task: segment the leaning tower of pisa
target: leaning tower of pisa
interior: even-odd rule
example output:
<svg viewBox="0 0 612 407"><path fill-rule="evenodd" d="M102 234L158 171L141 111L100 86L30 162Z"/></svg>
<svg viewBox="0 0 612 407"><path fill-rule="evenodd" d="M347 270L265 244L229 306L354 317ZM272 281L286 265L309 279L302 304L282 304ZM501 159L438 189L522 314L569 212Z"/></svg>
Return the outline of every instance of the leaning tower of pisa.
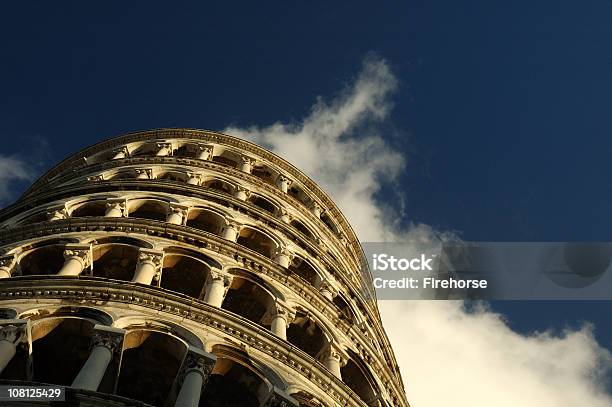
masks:
<svg viewBox="0 0 612 407"><path fill-rule="evenodd" d="M398 368L371 294L372 286L357 237L334 203L313 181L289 163L255 144L217 132L181 129L164 129L127 134L96 144L62 161L36 181L16 203L0 211L0 386L37 386L51 384L65 387L66 406L228 406L355 406L408 407Z"/></svg>

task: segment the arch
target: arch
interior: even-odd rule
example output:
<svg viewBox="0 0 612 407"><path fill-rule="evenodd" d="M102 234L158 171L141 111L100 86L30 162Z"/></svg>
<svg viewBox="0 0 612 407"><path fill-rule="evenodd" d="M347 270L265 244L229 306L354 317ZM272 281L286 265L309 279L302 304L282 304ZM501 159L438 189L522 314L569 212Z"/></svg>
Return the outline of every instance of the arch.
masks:
<svg viewBox="0 0 612 407"><path fill-rule="evenodd" d="M216 147L214 150L214 155L212 161L220 164L234 168L238 167L238 166L241 161L241 155L231 150L221 147Z"/></svg>
<svg viewBox="0 0 612 407"><path fill-rule="evenodd" d="M106 244L99 244L94 246L92 251L93 263L93 276L126 281L130 281L133 277L138 259L138 253L139 247L131 245L115 243L110 243Z"/></svg>
<svg viewBox="0 0 612 407"><path fill-rule="evenodd" d="M99 238L95 238L87 239L82 242L84 244L92 243L95 245L111 244L112 243L129 245L142 248L153 249L154 245L142 239L126 236L118 235L116 236L112 236Z"/></svg>
<svg viewBox="0 0 612 407"><path fill-rule="evenodd" d="M164 404L169 394L187 351L187 345L179 339L171 335L157 331L136 329L127 332L124 341L121 367L117 383L117 394L126 397L146 402L153 405L160 406Z"/></svg>
<svg viewBox="0 0 612 407"><path fill-rule="evenodd" d="M302 235L311 240L315 240L315 237L313 233L300 221L296 219L295 219L291 221L290 225L296 228Z"/></svg>
<svg viewBox="0 0 612 407"><path fill-rule="evenodd" d="M106 200L91 200L83 203L70 209L70 217L82 217L101 216L105 216L106 206Z"/></svg>
<svg viewBox="0 0 612 407"><path fill-rule="evenodd" d="M249 202L258 207L274 215L278 212L278 205L274 204L269 200L260 195L252 194L248 199Z"/></svg>
<svg viewBox="0 0 612 407"><path fill-rule="evenodd" d="M241 352L222 345L217 345L213 347L212 353L216 355L217 359L201 398L199 406L214 407L258 407L264 405L272 390L272 386L266 377L248 357Z"/></svg>
<svg viewBox="0 0 612 407"><path fill-rule="evenodd" d="M16 223L19 225L25 225L43 222L48 221L48 217L46 212L40 212L27 216Z"/></svg>
<svg viewBox="0 0 612 407"><path fill-rule="evenodd" d="M128 331L143 330L141 329L157 331L164 333L170 332L175 336L186 344L186 346L191 346L200 349L204 349L204 342L194 333L181 325L165 320L152 318L139 315L137 316L125 316L118 319L113 323L113 327L124 329Z"/></svg>
<svg viewBox="0 0 612 407"><path fill-rule="evenodd" d="M237 239L237 243L263 255L266 257L271 258L274 252L279 246L270 236L264 233L259 230L249 226L244 226L241 230Z"/></svg>
<svg viewBox="0 0 612 407"><path fill-rule="evenodd" d="M300 186L295 183L293 183L287 192L288 194L289 195L293 197L301 203L308 207L309 207L312 201L308 194L304 192L304 191Z"/></svg>
<svg viewBox="0 0 612 407"><path fill-rule="evenodd" d="M132 179L136 178L136 175L133 169L125 169L112 173L105 173L104 175L104 179L107 180L117 180Z"/></svg>
<svg viewBox="0 0 612 407"><path fill-rule="evenodd" d="M139 146L135 147L131 153L131 157L144 156L155 156L158 150L157 143L162 141L156 141L144 143Z"/></svg>
<svg viewBox="0 0 612 407"><path fill-rule="evenodd" d="M334 298L332 302L339 308L341 312L339 316L343 319L345 319L352 322L356 321L356 315L351 307L342 294L337 294Z"/></svg>
<svg viewBox="0 0 612 407"><path fill-rule="evenodd" d="M320 218L323 222L328 228L329 229L336 234L340 233L339 232L338 228L327 213L325 212L321 214Z"/></svg>
<svg viewBox="0 0 612 407"><path fill-rule="evenodd" d="M188 178L186 173L182 171L172 170L167 170L158 175L157 173L156 179L167 180L165 181L182 182L186 182Z"/></svg>
<svg viewBox="0 0 612 407"><path fill-rule="evenodd" d="M228 182L224 180L216 178L212 178L204 181L201 185L202 186L209 189L219 191L228 194L232 194L235 188L235 186Z"/></svg>
<svg viewBox="0 0 612 407"><path fill-rule="evenodd" d="M94 325L92 321L83 318L67 317L59 318L45 318L32 326L33 381L69 386L80 370L89 355L89 347Z"/></svg>
<svg viewBox="0 0 612 407"><path fill-rule="evenodd" d="M65 244L50 244L35 249L26 254L19 261L19 265L22 275L45 275L56 274L62 267L65 261L63 255Z"/></svg>
<svg viewBox="0 0 612 407"><path fill-rule="evenodd" d="M45 307L30 309L21 313L19 316L20 319L29 319L34 322L47 318L73 317L88 320L94 324L97 324L109 326L113 323L113 319L111 315L101 310L94 308L78 306L52 306L48 307Z"/></svg>
<svg viewBox="0 0 612 407"><path fill-rule="evenodd" d="M201 298L210 268L208 264L192 257L173 253L169 253L164 256L160 285L162 288L177 292L196 298Z"/></svg>
<svg viewBox="0 0 612 407"><path fill-rule="evenodd" d="M258 178L259 178L265 182L275 186L275 181L278 177L280 173L268 166L258 161L253 167L251 173Z"/></svg>
<svg viewBox="0 0 612 407"><path fill-rule="evenodd" d="M317 282L319 273L317 271L309 262L296 255L289 265L289 270L297 275L309 283L310 285L315 286Z"/></svg>
<svg viewBox="0 0 612 407"><path fill-rule="evenodd" d="M303 312L297 312L294 320L289 326L287 330L287 340L312 357L317 359L317 357L326 345L327 341L326 337L323 331L315 321Z"/></svg>
<svg viewBox="0 0 612 407"><path fill-rule="evenodd" d="M204 208L194 208L189 210L186 225L190 227L211 233L219 236L223 228L226 224L225 217L217 212Z"/></svg>
<svg viewBox="0 0 612 407"><path fill-rule="evenodd" d="M165 221L167 216L168 207L168 203L165 201L154 199L137 199L127 201L129 217L151 219L161 221Z"/></svg>
<svg viewBox="0 0 612 407"><path fill-rule="evenodd" d="M375 406L378 399L375 382L373 377L366 366L352 350L346 350L349 354L349 358L345 366L341 367L341 374L343 382L352 390L368 405Z"/></svg>
<svg viewBox="0 0 612 407"><path fill-rule="evenodd" d="M241 316L261 326L265 326L262 321L273 300L273 296L267 288L263 285L253 279L247 279L243 277L235 276L232 281L226 296L222 304L222 308Z"/></svg>

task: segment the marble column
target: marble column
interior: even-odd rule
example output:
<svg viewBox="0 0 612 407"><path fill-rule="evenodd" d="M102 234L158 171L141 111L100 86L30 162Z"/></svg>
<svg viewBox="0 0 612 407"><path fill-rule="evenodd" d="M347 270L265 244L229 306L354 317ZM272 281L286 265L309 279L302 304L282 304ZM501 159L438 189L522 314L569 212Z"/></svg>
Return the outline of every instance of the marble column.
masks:
<svg viewBox="0 0 612 407"><path fill-rule="evenodd" d="M6 256L0 257L0 279L6 278L10 278L11 277L13 273L14 263L14 257L13 255L10 255Z"/></svg>
<svg viewBox="0 0 612 407"><path fill-rule="evenodd" d="M288 268L292 259L293 256L290 250L285 247L281 248L278 248L275 253L274 261L281 266L285 268Z"/></svg>
<svg viewBox="0 0 612 407"><path fill-rule="evenodd" d="M255 165L256 160L252 158L245 156L241 156L240 170L247 173L251 173L254 165Z"/></svg>
<svg viewBox="0 0 612 407"><path fill-rule="evenodd" d="M287 177L283 175L279 175L276 182L277 186L283 191L281 192L287 193L289 187L292 183L292 181Z"/></svg>
<svg viewBox="0 0 612 407"><path fill-rule="evenodd" d="M128 146L123 146L113 150L114 155L112 158L113 160L122 159L128 157L129 157L129 151L127 147Z"/></svg>
<svg viewBox="0 0 612 407"><path fill-rule="evenodd" d="M331 282L327 280L321 280L318 286L321 295L330 301L333 301L334 298L337 294L337 290L336 290Z"/></svg>
<svg viewBox="0 0 612 407"><path fill-rule="evenodd" d="M289 224L291 222L292 218L292 217L285 208L280 208L280 220L285 223Z"/></svg>
<svg viewBox="0 0 612 407"><path fill-rule="evenodd" d="M90 348L91 348L90 355L72 383L71 387L93 391L97 391L99 386L114 355L120 352L123 339L125 334L125 330L101 325L95 325Z"/></svg>
<svg viewBox="0 0 612 407"><path fill-rule="evenodd" d="M341 367L346 364L347 360L338 349L334 345L330 345L328 349L324 352L323 357L323 363L328 370L335 376L342 381Z"/></svg>
<svg viewBox="0 0 612 407"><path fill-rule="evenodd" d="M322 207L316 202L313 202L311 206L311 211L316 217L320 218L321 215L324 211Z"/></svg>
<svg viewBox="0 0 612 407"><path fill-rule="evenodd" d="M197 145L196 148L196 158L202 160L211 160L213 156L213 148L212 146L202 145Z"/></svg>
<svg viewBox="0 0 612 407"><path fill-rule="evenodd" d="M157 143L158 152L157 150L156 155L157 156L167 156L172 155L173 150L172 145L171 143Z"/></svg>
<svg viewBox="0 0 612 407"><path fill-rule="evenodd" d="M25 320L13 319L11 320L2 321L2 325L0 325L0 371L1 373L15 355L18 347L21 343L26 342L28 339L29 321Z"/></svg>
<svg viewBox="0 0 612 407"><path fill-rule="evenodd" d="M271 310L270 329L273 334L284 340L288 339L287 338L286 333L288 325L292 322L295 317L295 313L286 306L277 302L273 305Z"/></svg>
<svg viewBox="0 0 612 407"><path fill-rule="evenodd" d="M230 285L232 281L232 277L216 269L211 269L209 279L207 283L205 294L203 300L208 304L217 307L221 307L226 293L226 290Z"/></svg>
<svg viewBox="0 0 612 407"><path fill-rule="evenodd" d="M238 238L240 232L243 226L233 221L229 221L227 225L223 228L221 235L221 237L227 240L234 242L236 242Z"/></svg>
<svg viewBox="0 0 612 407"><path fill-rule="evenodd" d="M250 195L250 191L245 188L241 186L237 186L234 191L233 195L238 199L244 201L246 201Z"/></svg>
<svg viewBox="0 0 612 407"><path fill-rule="evenodd" d="M107 199L106 206L105 217L114 217L112 218L122 217L126 216L126 199Z"/></svg>
<svg viewBox="0 0 612 407"><path fill-rule="evenodd" d="M196 348L190 347L185 358L181 372L180 389L175 403L175 407L197 407L203 390L214 367L216 360L216 356Z"/></svg>
<svg viewBox="0 0 612 407"><path fill-rule="evenodd" d="M163 263L163 251L159 251L147 249L139 249L138 261L132 282L150 285L154 279L159 279L161 275L161 271Z"/></svg>
<svg viewBox="0 0 612 407"><path fill-rule="evenodd" d="M183 205L175 203L169 203L168 213L167 215L166 222L173 224L180 225L184 225L186 221L189 208L188 206Z"/></svg>
<svg viewBox="0 0 612 407"><path fill-rule="evenodd" d="M61 276L76 276L81 274L85 269L91 265L92 258L91 257L91 248L89 245L67 244L63 253L65 260L64 264L57 274Z"/></svg>

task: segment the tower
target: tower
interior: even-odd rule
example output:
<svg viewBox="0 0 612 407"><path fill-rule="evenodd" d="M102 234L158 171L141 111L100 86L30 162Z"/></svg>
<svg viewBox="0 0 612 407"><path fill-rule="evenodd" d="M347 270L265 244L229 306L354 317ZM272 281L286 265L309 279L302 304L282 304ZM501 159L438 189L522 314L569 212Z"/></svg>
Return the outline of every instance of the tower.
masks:
<svg viewBox="0 0 612 407"><path fill-rule="evenodd" d="M37 180L16 203L0 211L0 384L54 384L66 386L66 399L71 405L94 406L385 406L408 407L400 375L371 293L373 289L356 235L334 203L311 179L283 159L250 142L206 130L164 129L127 134L96 144L62 161Z"/></svg>

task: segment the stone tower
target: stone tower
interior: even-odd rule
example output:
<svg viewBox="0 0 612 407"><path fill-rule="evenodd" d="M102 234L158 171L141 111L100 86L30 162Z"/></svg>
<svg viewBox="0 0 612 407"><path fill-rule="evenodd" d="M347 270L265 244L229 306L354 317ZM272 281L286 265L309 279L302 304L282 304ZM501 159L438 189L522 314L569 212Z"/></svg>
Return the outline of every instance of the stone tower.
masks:
<svg viewBox="0 0 612 407"><path fill-rule="evenodd" d="M69 405L92 406L361 406L408 407L397 364L382 326L375 301L368 300L372 287L368 273L362 274L363 253L354 232L334 203L314 182L288 162L250 142L206 130L164 129L128 134L98 143L64 160L37 180L16 203L0 211L0 384L55 384L65 386Z"/></svg>

